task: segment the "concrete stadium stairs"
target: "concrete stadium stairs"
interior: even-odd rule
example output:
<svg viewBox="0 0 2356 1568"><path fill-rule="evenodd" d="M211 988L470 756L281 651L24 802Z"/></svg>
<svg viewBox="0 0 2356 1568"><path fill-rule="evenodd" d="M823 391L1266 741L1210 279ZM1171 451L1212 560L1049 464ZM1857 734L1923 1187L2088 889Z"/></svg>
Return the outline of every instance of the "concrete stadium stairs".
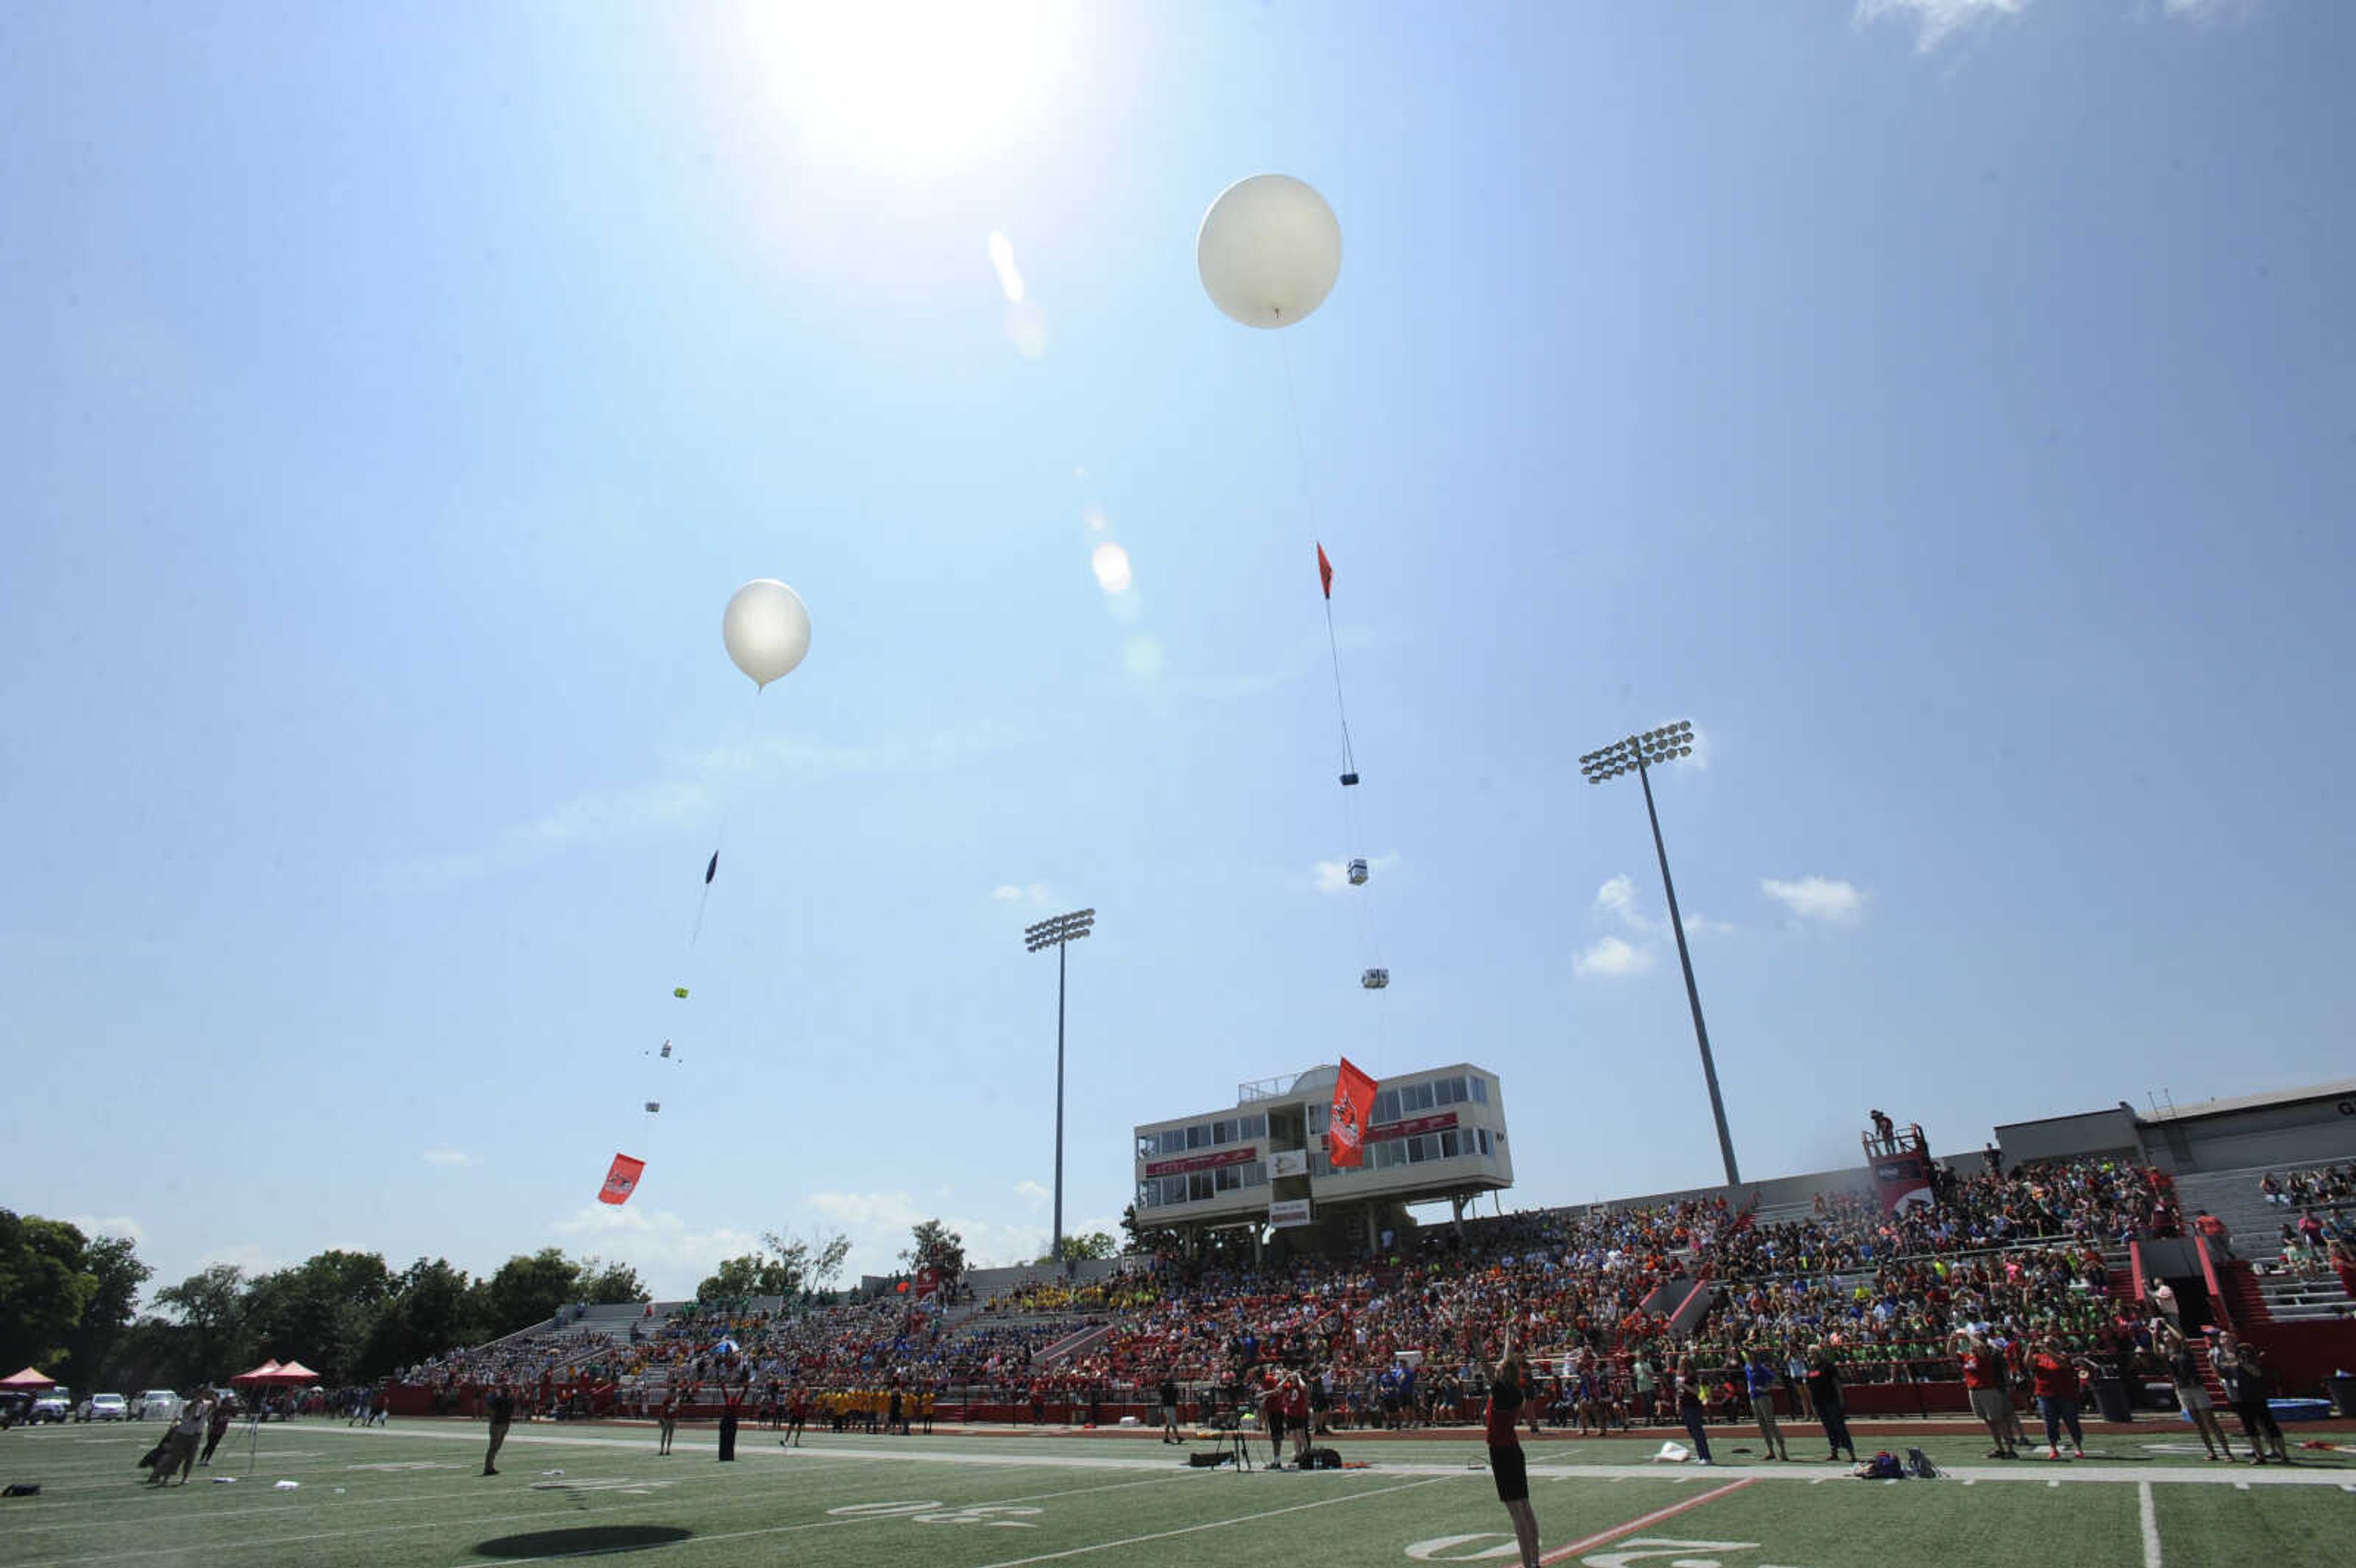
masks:
<svg viewBox="0 0 2356 1568"><path fill-rule="evenodd" d="M2281 1254L2279 1233L2282 1224L2296 1218L2299 1211L2266 1202L2257 1186L2267 1168L2255 1167L2232 1170L2183 1174L2174 1179L2186 1220L2203 1209L2224 1222L2231 1232L2235 1255L2248 1263L2279 1270ZM2332 1321L2356 1315L2356 1305L2327 1267L2315 1277L2304 1280L2285 1272L2256 1272L2252 1281L2267 1317L2276 1322Z"/></svg>

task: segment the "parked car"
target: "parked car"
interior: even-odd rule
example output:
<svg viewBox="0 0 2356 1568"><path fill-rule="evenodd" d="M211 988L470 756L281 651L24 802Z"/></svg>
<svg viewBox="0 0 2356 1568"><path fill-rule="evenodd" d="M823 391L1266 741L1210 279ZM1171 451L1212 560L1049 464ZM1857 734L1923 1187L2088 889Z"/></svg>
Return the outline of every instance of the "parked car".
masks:
<svg viewBox="0 0 2356 1568"><path fill-rule="evenodd" d="M128 1419L128 1405L123 1395L114 1392L102 1392L93 1395L82 1407L82 1419L86 1421L123 1421Z"/></svg>
<svg viewBox="0 0 2356 1568"><path fill-rule="evenodd" d="M41 1395L35 1400L27 1417L27 1424L57 1423L63 1424L68 1420L71 1406L70 1391L61 1386Z"/></svg>
<svg viewBox="0 0 2356 1568"><path fill-rule="evenodd" d="M172 1390L150 1390L143 1392L132 1407L132 1420L158 1420L168 1423L177 1420L183 1403L181 1398Z"/></svg>

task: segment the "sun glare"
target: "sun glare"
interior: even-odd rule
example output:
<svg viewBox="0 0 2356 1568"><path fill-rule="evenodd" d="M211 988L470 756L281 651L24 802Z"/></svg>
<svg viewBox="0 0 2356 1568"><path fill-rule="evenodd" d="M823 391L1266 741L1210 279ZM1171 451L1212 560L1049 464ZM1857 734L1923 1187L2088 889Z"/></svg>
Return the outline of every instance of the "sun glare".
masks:
<svg viewBox="0 0 2356 1568"><path fill-rule="evenodd" d="M1033 126L1070 67L1077 9L1063 0L860 0L839 4L753 2L745 7L746 33L755 60L783 112L813 152L869 171L919 176L949 172L998 152Z"/></svg>

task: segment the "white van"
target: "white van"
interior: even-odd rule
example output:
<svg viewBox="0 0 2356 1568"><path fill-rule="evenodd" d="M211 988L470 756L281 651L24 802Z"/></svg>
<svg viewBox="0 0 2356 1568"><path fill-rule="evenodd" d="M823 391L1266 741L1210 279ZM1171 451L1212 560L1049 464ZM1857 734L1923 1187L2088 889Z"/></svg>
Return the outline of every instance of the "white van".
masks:
<svg viewBox="0 0 2356 1568"><path fill-rule="evenodd" d="M183 1401L175 1392L168 1390L150 1390L141 1393L132 1406L133 1420L159 1420L168 1424L177 1420L183 1407Z"/></svg>

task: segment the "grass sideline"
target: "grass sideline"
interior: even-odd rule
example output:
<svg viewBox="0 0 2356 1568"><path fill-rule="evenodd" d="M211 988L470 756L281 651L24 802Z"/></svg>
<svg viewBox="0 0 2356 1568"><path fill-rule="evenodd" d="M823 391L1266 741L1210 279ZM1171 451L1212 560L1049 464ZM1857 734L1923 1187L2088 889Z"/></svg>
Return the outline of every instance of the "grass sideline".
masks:
<svg viewBox="0 0 2356 1568"><path fill-rule="evenodd" d="M1333 1442L1371 1467L1306 1475L1188 1470L1174 1449L1083 1434L893 1438L816 1434L788 1455L770 1434L747 1427L734 1466L718 1466L711 1430L683 1430L674 1456L657 1456L652 1434L635 1426L519 1426L493 1478L480 1476L484 1427L465 1421L407 1421L379 1430L314 1420L262 1428L251 1470L242 1427L187 1488L148 1488L133 1465L155 1435L141 1427L65 1426L0 1433L0 1481L40 1482L40 1496L0 1500L0 1568L380 1563L400 1568L628 1556L679 1568L727 1568L787 1560L828 1568L921 1562L928 1568L1024 1568L1040 1563L1195 1563L1217 1556L1344 1565L1511 1560L1505 1520L1476 1447L1459 1441ZM1711 1435L1719 1467L1655 1467L1640 1462L1655 1442L1550 1437L1530 1448L1534 1498L1549 1563L1719 1563L1726 1568L1877 1568L1930 1559L1952 1565L2054 1559L2082 1568L2262 1561L2270 1568L2346 1563L2356 1538L2356 1454L2314 1454L2292 1469L2209 1464L2188 1432L2157 1423L2094 1438L2085 1463L1985 1462L1982 1444L1951 1430L1876 1439L1865 1446L1922 1446L1949 1477L1937 1482L1864 1483L1825 1463L1759 1464L1735 1432Z"/></svg>

